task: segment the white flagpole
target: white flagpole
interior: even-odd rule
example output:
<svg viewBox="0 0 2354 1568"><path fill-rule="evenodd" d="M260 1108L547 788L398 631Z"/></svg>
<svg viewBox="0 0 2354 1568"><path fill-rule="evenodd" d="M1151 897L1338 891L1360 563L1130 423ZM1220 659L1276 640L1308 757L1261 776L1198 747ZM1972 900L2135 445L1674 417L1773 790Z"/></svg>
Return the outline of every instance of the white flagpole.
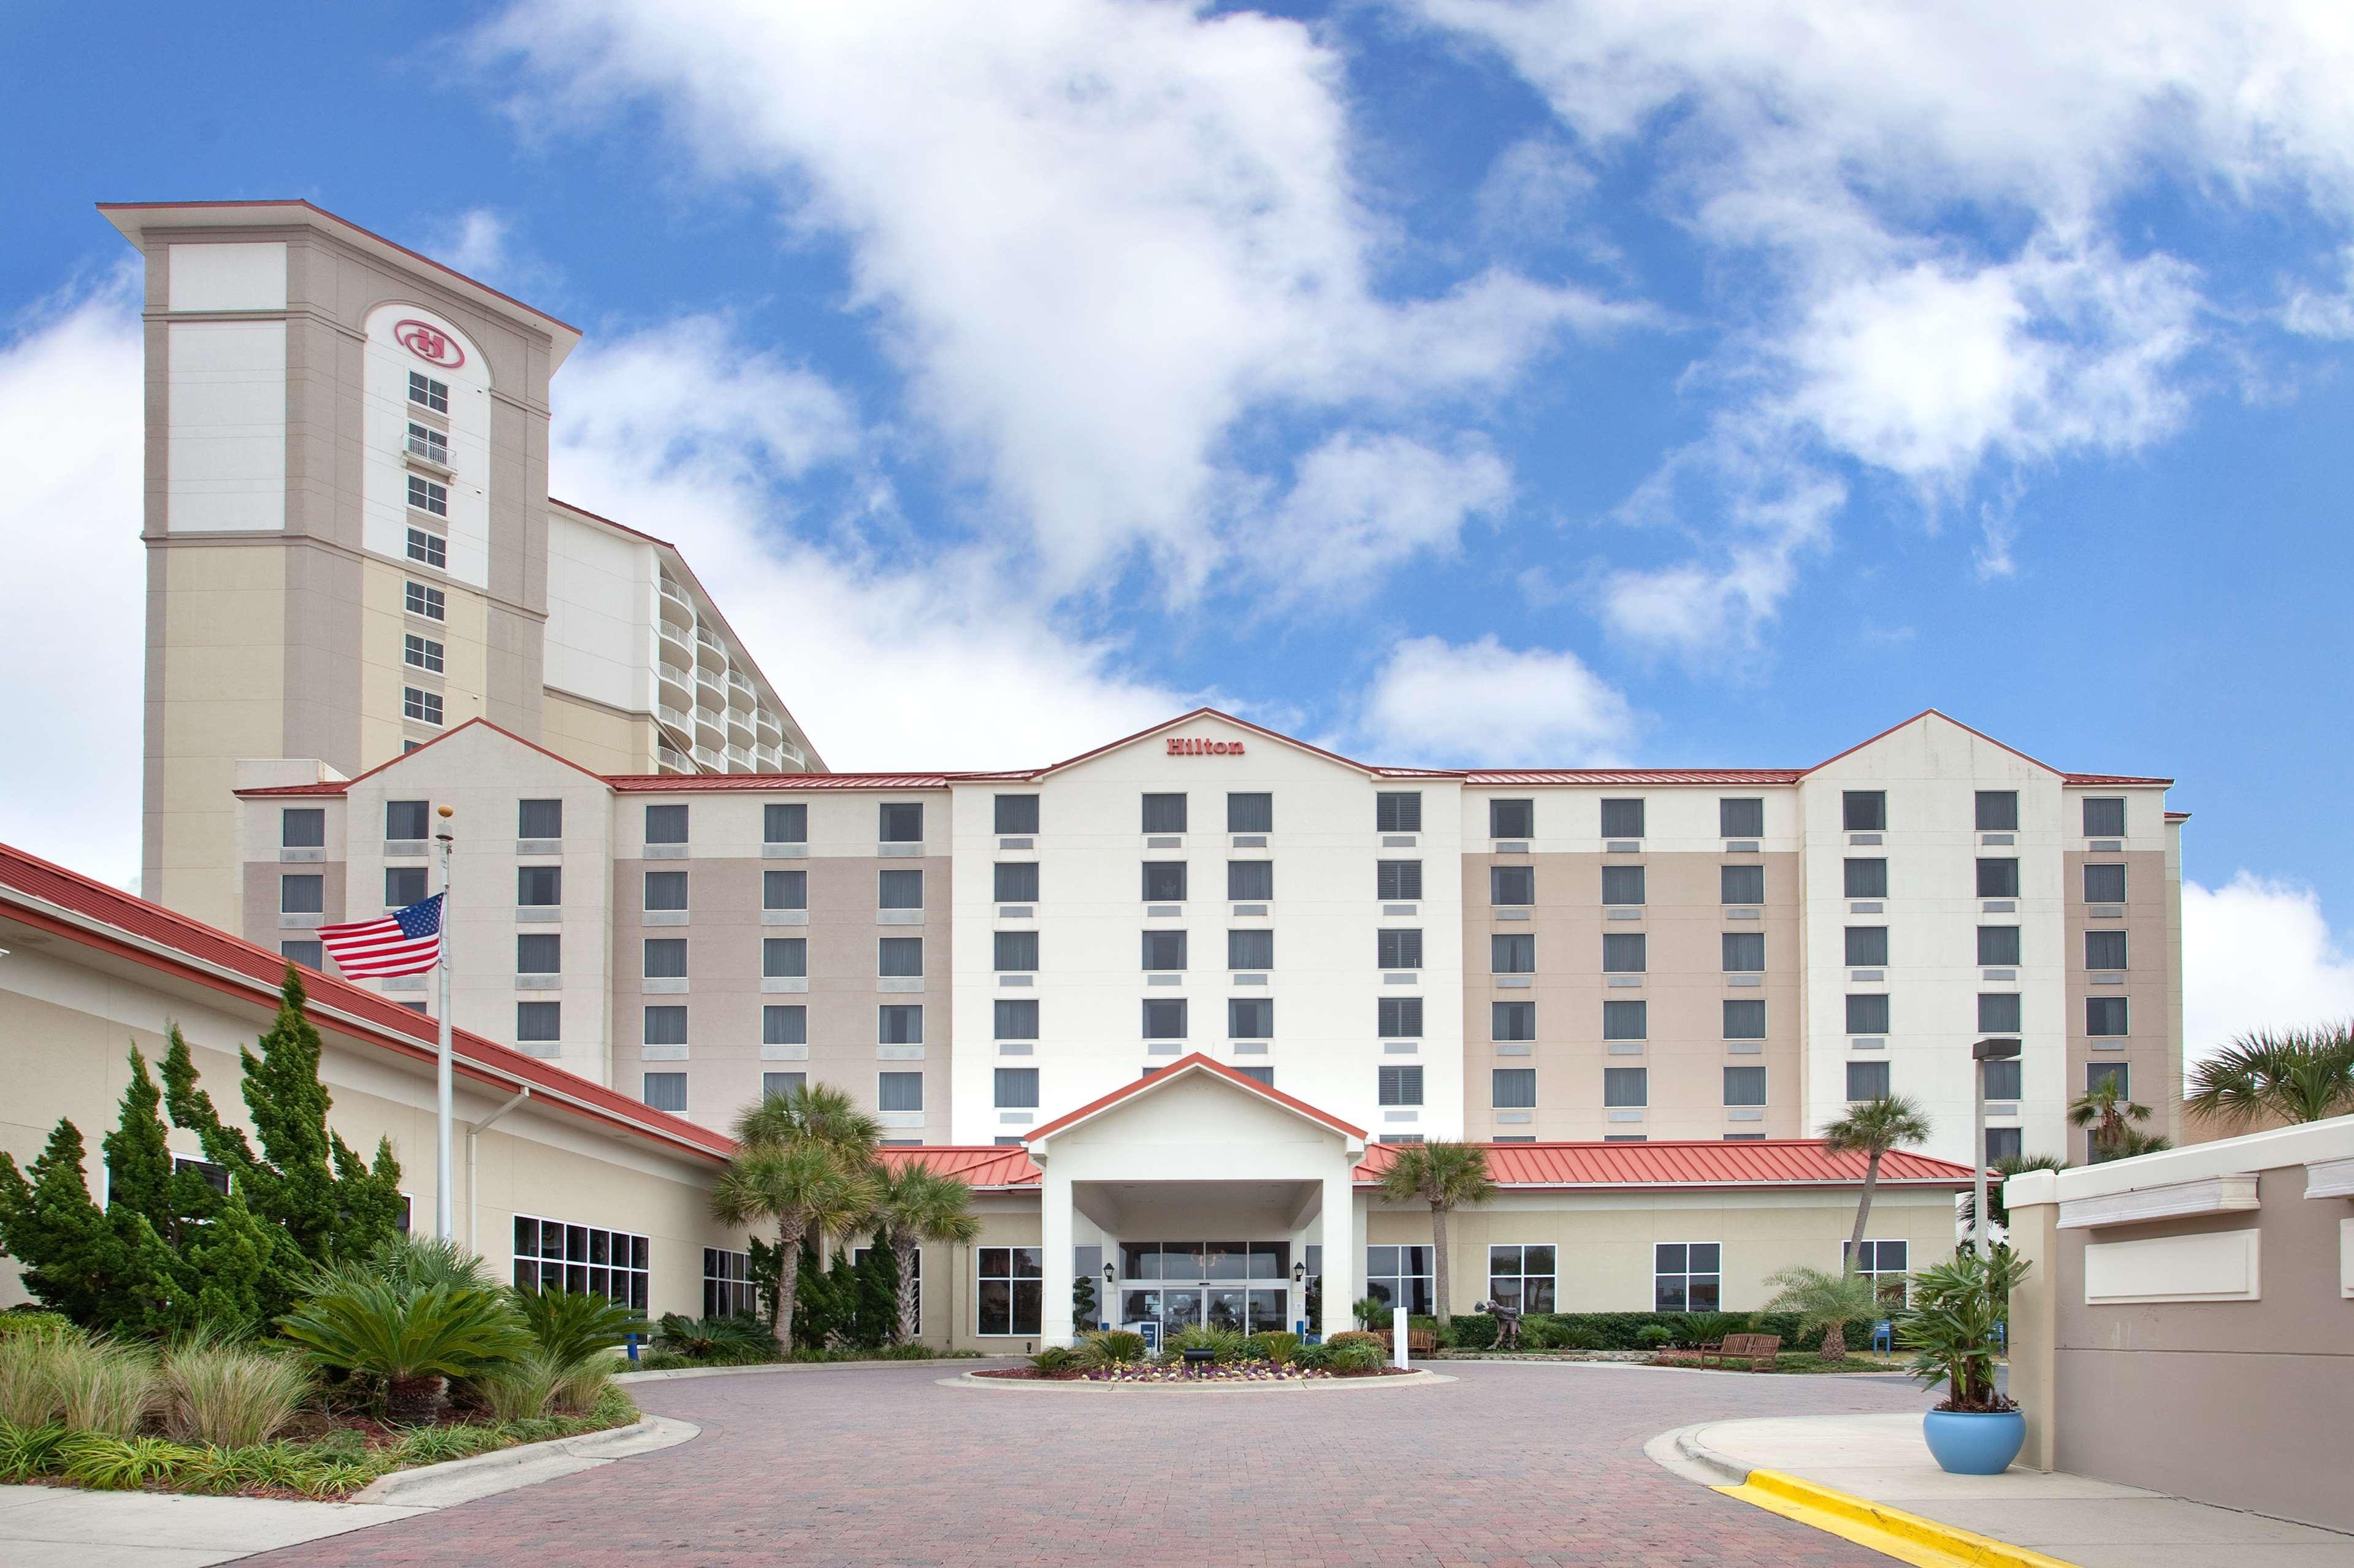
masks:
<svg viewBox="0 0 2354 1568"><path fill-rule="evenodd" d="M452 1139L453 1090L450 964L451 852L453 836L448 825L454 808L445 804L437 809L443 823L437 838L442 875L437 964L440 978L439 1033L437 1069L437 1132L436 1237L445 1243L454 1239L454 1208L452 1189Z"/></svg>

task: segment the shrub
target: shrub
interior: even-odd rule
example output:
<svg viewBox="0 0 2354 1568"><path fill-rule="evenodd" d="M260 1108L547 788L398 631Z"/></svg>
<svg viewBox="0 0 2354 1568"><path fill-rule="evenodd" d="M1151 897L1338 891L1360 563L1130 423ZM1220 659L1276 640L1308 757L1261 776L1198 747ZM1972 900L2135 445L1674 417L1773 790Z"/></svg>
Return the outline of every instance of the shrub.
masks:
<svg viewBox="0 0 2354 1568"><path fill-rule="evenodd" d="M0 1313L0 1340L20 1337L80 1337L81 1331L66 1316L56 1312L12 1308Z"/></svg>
<svg viewBox="0 0 2354 1568"><path fill-rule="evenodd" d="M1379 1346L1360 1340L1345 1343L1327 1341L1324 1368L1334 1372L1369 1372L1380 1369L1386 1361Z"/></svg>
<svg viewBox="0 0 2354 1568"><path fill-rule="evenodd" d="M1083 1360L1076 1348L1068 1346L1048 1346L1028 1358L1031 1367L1041 1373L1058 1374L1079 1370Z"/></svg>
<svg viewBox="0 0 2354 1568"><path fill-rule="evenodd" d="M443 1284L406 1293L381 1280L340 1275L281 1321L281 1330L315 1364L386 1380L387 1418L399 1425L431 1420L446 1377L478 1375L512 1362L534 1349L530 1334L511 1304L495 1292Z"/></svg>
<svg viewBox="0 0 2354 1568"><path fill-rule="evenodd" d="M1246 1337L1234 1330L1206 1324L1188 1325L1164 1340L1164 1353L1173 1359L1185 1351L1210 1351L1221 1365L1242 1360Z"/></svg>
<svg viewBox="0 0 2354 1568"><path fill-rule="evenodd" d="M1076 1348L1084 1365L1092 1371L1119 1365L1140 1363L1148 1358L1149 1348L1142 1335L1128 1330L1110 1330L1084 1336Z"/></svg>
<svg viewBox="0 0 2354 1568"><path fill-rule="evenodd" d="M154 1407L157 1393L155 1362L145 1346L103 1339L83 1340L63 1340L48 1343L49 1371L59 1420L71 1431L130 1438L138 1435Z"/></svg>
<svg viewBox="0 0 2354 1568"><path fill-rule="evenodd" d="M1604 1338L1600 1331L1590 1325L1548 1315L1524 1319L1522 1330L1522 1344L1532 1350L1594 1351L1605 1348Z"/></svg>
<svg viewBox="0 0 2354 1568"><path fill-rule="evenodd" d="M1670 1326L1673 1344L1681 1348L1695 1349L1703 1344L1720 1341L1728 1335L1750 1331L1751 1314L1695 1311L1678 1315L1682 1320Z"/></svg>
<svg viewBox="0 0 2354 1568"><path fill-rule="evenodd" d="M746 1316L691 1319L673 1313L662 1316L652 1337L656 1350L704 1364L754 1364L779 1360L781 1353L774 1335L756 1318Z"/></svg>
<svg viewBox="0 0 2354 1568"><path fill-rule="evenodd" d="M0 1483L18 1484L52 1471L59 1462L58 1454L71 1434L61 1424L50 1423L25 1426L0 1420Z"/></svg>
<svg viewBox="0 0 2354 1568"><path fill-rule="evenodd" d="M1637 1330L1635 1337L1638 1348L1656 1350L1667 1347L1674 1341L1675 1334L1670 1328L1663 1324L1647 1324Z"/></svg>
<svg viewBox="0 0 2354 1568"><path fill-rule="evenodd" d="M1345 1330L1327 1337L1324 1342L1332 1345L1357 1343L1370 1344L1378 1351L1385 1352L1389 1348L1389 1340L1385 1335L1361 1330Z"/></svg>
<svg viewBox="0 0 2354 1568"><path fill-rule="evenodd" d="M1500 1325L1495 1316L1481 1313L1458 1315L1450 1320L1447 1342L1458 1349L1481 1350L1492 1347L1499 1339Z"/></svg>
<svg viewBox="0 0 2354 1568"><path fill-rule="evenodd" d="M160 1410L164 1434L178 1442L236 1448L266 1442L289 1424L314 1386L309 1371L293 1358L230 1343L214 1334L199 1333L166 1353L161 1372Z"/></svg>
<svg viewBox="0 0 2354 1568"><path fill-rule="evenodd" d="M1267 1361L1278 1364L1288 1364L1296 1360L1302 1344L1299 1334L1286 1330L1273 1330L1252 1334L1246 1341L1246 1358Z"/></svg>
<svg viewBox="0 0 2354 1568"><path fill-rule="evenodd" d="M1392 1316L1390 1304L1379 1298L1368 1295L1352 1303L1352 1311L1354 1319L1360 1325L1386 1324Z"/></svg>
<svg viewBox="0 0 2354 1568"><path fill-rule="evenodd" d="M645 1321L632 1309L599 1294L544 1289L513 1292L515 1303L540 1350L558 1364L568 1367L621 1346L630 1334L644 1332Z"/></svg>
<svg viewBox="0 0 2354 1568"><path fill-rule="evenodd" d="M548 1413L565 1368L544 1351L535 1351L471 1380L472 1386L493 1420L502 1423L535 1419Z"/></svg>
<svg viewBox="0 0 2354 1568"><path fill-rule="evenodd" d="M59 1474L73 1483L96 1489L132 1489L170 1476L177 1467L199 1457L197 1451L161 1438L148 1436L125 1438L88 1431L68 1437L58 1449Z"/></svg>

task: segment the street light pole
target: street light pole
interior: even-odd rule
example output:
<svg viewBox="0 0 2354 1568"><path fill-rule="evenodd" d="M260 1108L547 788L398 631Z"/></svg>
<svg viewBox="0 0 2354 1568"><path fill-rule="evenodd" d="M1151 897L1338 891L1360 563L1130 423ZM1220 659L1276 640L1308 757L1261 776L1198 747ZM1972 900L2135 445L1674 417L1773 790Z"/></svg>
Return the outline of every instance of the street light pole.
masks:
<svg viewBox="0 0 2354 1568"><path fill-rule="evenodd" d="M437 809L442 823L436 836L441 872L441 904L440 912L439 997L439 1035L437 1059L437 1132L436 1237L444 1243L454 1240L454 1209L452 1185L453 1078L451 1004L451 873L453 835L450 823L454 809L445 804Z"/></svg>
<svg viewBox="0 0 2354 1568"><path fill-rule="evenodd" d="M1986 1065L1988 1061L2015 1059L2020 1054L2021 1043L2018 1038L1989 1038L1978 1041L1972 1047L1974 1091L1974 1135L1975 1140L1972 1225L1973 1248L1982 1262L1988 1255L1988 1199L1986 1150L1987 1127Z"/></svg>

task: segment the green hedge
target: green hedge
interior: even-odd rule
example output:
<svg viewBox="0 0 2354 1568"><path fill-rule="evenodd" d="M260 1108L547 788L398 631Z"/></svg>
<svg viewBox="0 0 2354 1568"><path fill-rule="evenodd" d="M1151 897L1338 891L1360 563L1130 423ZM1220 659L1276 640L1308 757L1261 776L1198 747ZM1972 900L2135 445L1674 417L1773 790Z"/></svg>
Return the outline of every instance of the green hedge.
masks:
<svg viewBox="0 0 2354 1568"><path fill-rule="evenodd" d="M1610 1312L1531 1314L1522 1319L1522 1343L1530 1341L1532 1326L1552 1323L1570 1331L1583 1330L1592 1334L1605 1351L1642 1350L1641 1330L1653 1326L1667 1330L1672 1344L1686 1347L1722 1338L1725 1333L1757 1332L1779 1335L1784 1351L1820 1349L1821 1332L1800 1335L1797 1315L1787 1313L1692 1313ZM1450 1323L1450 1343L1456 1349L1483 1349L1494 1343L1498 1326L1493 1317L1481 1314L1458 1315ZM1849 1325L1847 1339L1850 1351L1862 1349L1868 1338L1870 1324Z"/></svg>

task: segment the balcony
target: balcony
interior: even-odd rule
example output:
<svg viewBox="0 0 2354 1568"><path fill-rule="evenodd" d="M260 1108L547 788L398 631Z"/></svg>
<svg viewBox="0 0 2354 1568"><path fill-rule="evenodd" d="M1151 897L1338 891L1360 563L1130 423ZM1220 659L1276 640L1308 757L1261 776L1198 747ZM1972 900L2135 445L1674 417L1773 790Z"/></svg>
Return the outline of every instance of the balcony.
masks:
<svg viewBox="0 0 2354 1568"><path fill-rule="evenodd" d="M755 767L751 752L748 747L730 744L725 751L731 771L750 772Z"/></svg>
<svg viewBox="0 0 2354 1568"><path fill-rule="evenodd" d="M731 706L726 715L729 740L736 745L748 747L753 746L756 739L750 715L739 708Z"/></svg>
<svg viewBox="0 0 2354 1568"><path fill-rule="evenodd" d="M723 711L700 705L695 712L695 737L698 745L716 749L724 747L729 742Z"/></svg>
<svg viewBox="0 0 2354 1568"><path fill-rule="evenodd" d="M772 746L782 738L782 727L779 716L763 708L757 711L755 720L757 729L763 743Z"/></svg>
<svg viewBox="0 0 2354 1568"><path fill-rule="evenodd" d="M806 770L808 764L807 755L800 747L789 740L782 740L774 748L788 766L796 770Z"/></svg>
<svg viewBox="0 0 2354 1568"><path fill-rule="evenodd" d="M783 770L781 755L775 746L760 745L755 747L753 754L756 766L755 770L762 772L779 772Z"/></svg>
<svg viewBox="0 0 2354 1568"><path fill-rule="evenodd" d="M691 599L677 585L665 577L659 581L661 616L665 623L685 630L693 628L695 612Z"/></svg>
<svg viewBox="0 0 2354 1568"><path fill-rule="evenodd" d="M665 661L658 662L658 676L660 686L658 700L665 700L679 710L690 707L695 700L694 676L690 668Z"/></svg>
<svg viewBox="0 0 2354 1568"><path fill-rule="evenodd" d="M723 677L728 662L726 645L707 629L698 626L695 631L695 641L697 646L697 662L699 668L711 672L715 680Z"/></svg>
<svg viewBox="0 0 2354 1568"><path fill-rule="evenodd" d="M684 774L694 770L687 754L670 745L657 745L657 761L659 769L663 772Z"/></svg>
<svg viewBox="0 0 2354 1568"><path fill-rule="evenodd" d="M405 439L405 452L408 457L418 460L444 477L453 473L446 440L436 442L428 435L412 430Z"/></svg>
<svg viewBox="0 0 2354 1568"><path fill-rule="evenodd" d="M692 736L695 720L691 712L658 701L655 712L659 722L681 736Z"/></svg>
<svg viewBox="0 0 2354 1568"><path fill-rule="evenodd" d="M696 763L713 771L726 771L726 761L723 752L702 745L693 748L692 757Z"/></svg>
<svg viewBox="0 0 2354 1568"><path fill-rule="evenodd" d="M745 709L748 715L757 706L757 693L748 677L731 668L726 674L726 682L729 691L731 705Z"/></svg>
<svg viewBox="0 0 2354 1568"><path fill-rule="evenodd" d="M665 662L674 663L684 668L692 669L695 662L695 651L686 631L665 623L657 627L660 655Z"/></svg>

